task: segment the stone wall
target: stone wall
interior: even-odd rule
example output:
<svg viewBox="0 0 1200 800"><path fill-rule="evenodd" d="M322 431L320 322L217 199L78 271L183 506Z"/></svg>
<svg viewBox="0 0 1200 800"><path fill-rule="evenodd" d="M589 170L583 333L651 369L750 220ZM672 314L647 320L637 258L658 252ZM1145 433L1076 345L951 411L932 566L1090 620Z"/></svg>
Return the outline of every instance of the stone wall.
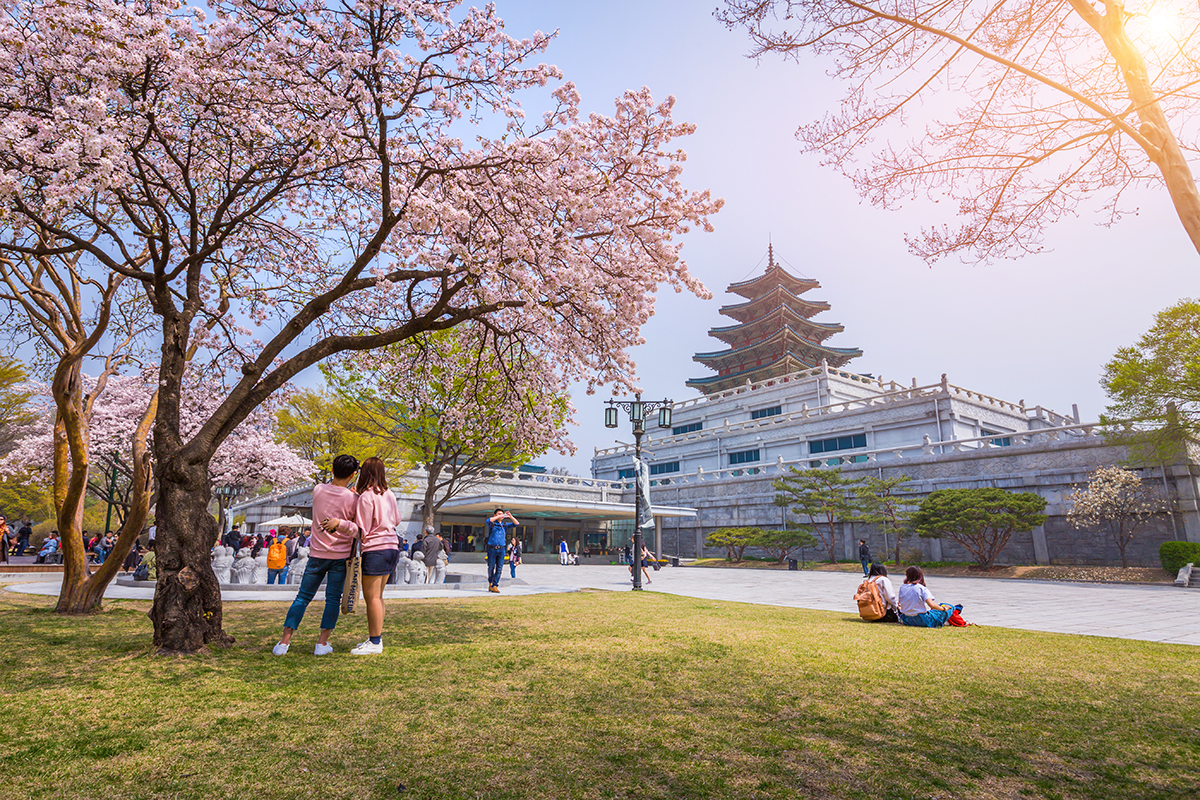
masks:
<svg viewBox="0 0 1200 800"><path fill-rule="evenodd" d="M1040 530L1014 534L997 561L1006 564L1035 564L1120 565L1120 552L1104 530L1076 530L1067 523L1068 496L1074 487L1086 484L1088 472L1100 466L1121 463L1127 455L1122 448L1105 444L1098 436L976 451L928 455L900 460L842 466L843 472L868 477L907 475L919 497L937 489L995 487L1017 492L1030 491L1047 498L1047 521ZM774 465L740 476L678 481L652 488L653 503L696 508L697 518L664 520L662 548L666 555L723 557L723 548L704 548L704 539L713 529L730 526L778 527L794 517L774 503L773 481L787 472ZM1151 520L1126 548L1130 566L1158 566L1158 547L1163 541L1200 537L1196 505L1196 467L1180 466L1167 470L1168 491L1175 504L1175 520L1165 513ZM867 525L845 524L836 531L838 560L857 561L857 539L866 537L875 555L884 553L885 535ZM902 549L920 548L925 561L972 561L969 552L948 540L926 540L911 535L904 540ZM1157 487L1163 472L1155 468L1145 472L1146 480ZM894 543L889 536L888 553L894 552Z"/></svg>

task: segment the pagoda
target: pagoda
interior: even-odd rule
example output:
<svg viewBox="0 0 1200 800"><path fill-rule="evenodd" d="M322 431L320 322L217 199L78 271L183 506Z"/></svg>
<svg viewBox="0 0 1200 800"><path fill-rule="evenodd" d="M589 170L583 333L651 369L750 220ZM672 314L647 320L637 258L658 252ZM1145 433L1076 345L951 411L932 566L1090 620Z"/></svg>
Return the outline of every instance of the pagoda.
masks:
<svg viewBox="0 0 1200 800"><path fill-rule="evenodd" d="M688 380L686 385L709 394L815 367L823 360L830 366L839 367L863 353L859 349L829 347L822 342L844 328L839 324L813 321L812 317L830 308L829 303L804 299L800 295L821 285L815 280L793 276L773 261L773 247L769 246L767 268L763 275L730 285L727 291L744 297L746 301L721 307L720 313L735 320L737 324L713 328L708 333L729 346L727 350L695 354L694 360L716 371L716 375Z"/></svg>

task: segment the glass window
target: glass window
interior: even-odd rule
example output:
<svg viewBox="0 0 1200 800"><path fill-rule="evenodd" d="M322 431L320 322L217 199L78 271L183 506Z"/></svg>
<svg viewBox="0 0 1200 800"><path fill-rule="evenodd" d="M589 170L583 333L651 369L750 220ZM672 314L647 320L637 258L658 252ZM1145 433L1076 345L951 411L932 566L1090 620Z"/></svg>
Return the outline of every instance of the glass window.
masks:
<svg viewBox="0 0 1200 800"><path fill-rule="evenodd" d="M751 463L759 461L759 449L734 452L729 453L729 461L730 465L734 465L747 463Z"/></svg>
<svg viewBox="0 0 1200 800"><path fill-rule="evenodd" d="M658 475L668 473L675 473L680 471L680 461L674 461L658 464L652 464L650 467L650 475Z"/></svg>
<svg viewBox="0 0 1200 800"><path fill-rule="evenodd" d="M810 441L810 454L833 452L840 450L866 448L866 438L864 433Z"/></svg>
<svg viewBox="0 0 1200 800"><path fill-rule="evenodd" d="M992 445L1002 447L1009 447L1012 443L1010 437L1002 437L990 440ZM998 436L999 431L985 429L981 429L981 436Z"/></svg>
<svg viewBox="0 0 1200 800"><path fill-rule="evenodd" d="M779 415L781 414L781 405L760 409L752 410L751 415L751 419L754 420Z"/></svg>
<svg viewBox="0 0 1200 800"><path fill-rule="evenodd" d="M703 428L703 422L692 423L673 427L672 430L673 435L679 435L702 430Z"/></svg>
<svg viewBox="0 0 1200 800"><path fill-rule="evenodd" d="M618 473L618 480L621 480L636 477L636 470L633 468L627 468L623 469L620 469Z"/></svg>

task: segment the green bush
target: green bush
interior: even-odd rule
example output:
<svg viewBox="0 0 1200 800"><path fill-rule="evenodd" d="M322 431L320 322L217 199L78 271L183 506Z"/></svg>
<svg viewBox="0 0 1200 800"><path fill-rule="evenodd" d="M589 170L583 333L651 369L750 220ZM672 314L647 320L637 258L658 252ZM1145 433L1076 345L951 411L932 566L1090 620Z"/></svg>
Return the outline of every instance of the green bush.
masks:
<svg viewBox="0 0 1200 800"><path fill-rule="evenodd" d="M1176 575L1179 569L1189 563L1200 564L1200 543L1169 541L1161 545L1159 551L1160 559L1163 569L1172 575Z"/></svg>

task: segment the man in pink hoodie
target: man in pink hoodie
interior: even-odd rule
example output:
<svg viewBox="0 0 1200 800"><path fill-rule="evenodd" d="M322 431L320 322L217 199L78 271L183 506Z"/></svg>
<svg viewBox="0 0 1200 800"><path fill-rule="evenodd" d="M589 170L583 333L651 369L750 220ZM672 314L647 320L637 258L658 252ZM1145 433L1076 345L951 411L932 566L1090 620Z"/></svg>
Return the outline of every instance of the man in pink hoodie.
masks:
<svg viewBox="0 0 1200 800"><path fill-rule="evenodd" d="M333 649L327 642L337 622L347 570L346 560L350 557L354 539L360 531L355 523L358 496L348 484L360 467L357 459L349 455L337 455L332 464L333 477L330 484L315 486L313 490L313 522L311 530L309 559L296 596L286 616L281 640L272 649L277 657L287 654L292 636L322 581L326 582L324 611L322 617L320 634L313 654L320 656L331 653Z"/></svg>

